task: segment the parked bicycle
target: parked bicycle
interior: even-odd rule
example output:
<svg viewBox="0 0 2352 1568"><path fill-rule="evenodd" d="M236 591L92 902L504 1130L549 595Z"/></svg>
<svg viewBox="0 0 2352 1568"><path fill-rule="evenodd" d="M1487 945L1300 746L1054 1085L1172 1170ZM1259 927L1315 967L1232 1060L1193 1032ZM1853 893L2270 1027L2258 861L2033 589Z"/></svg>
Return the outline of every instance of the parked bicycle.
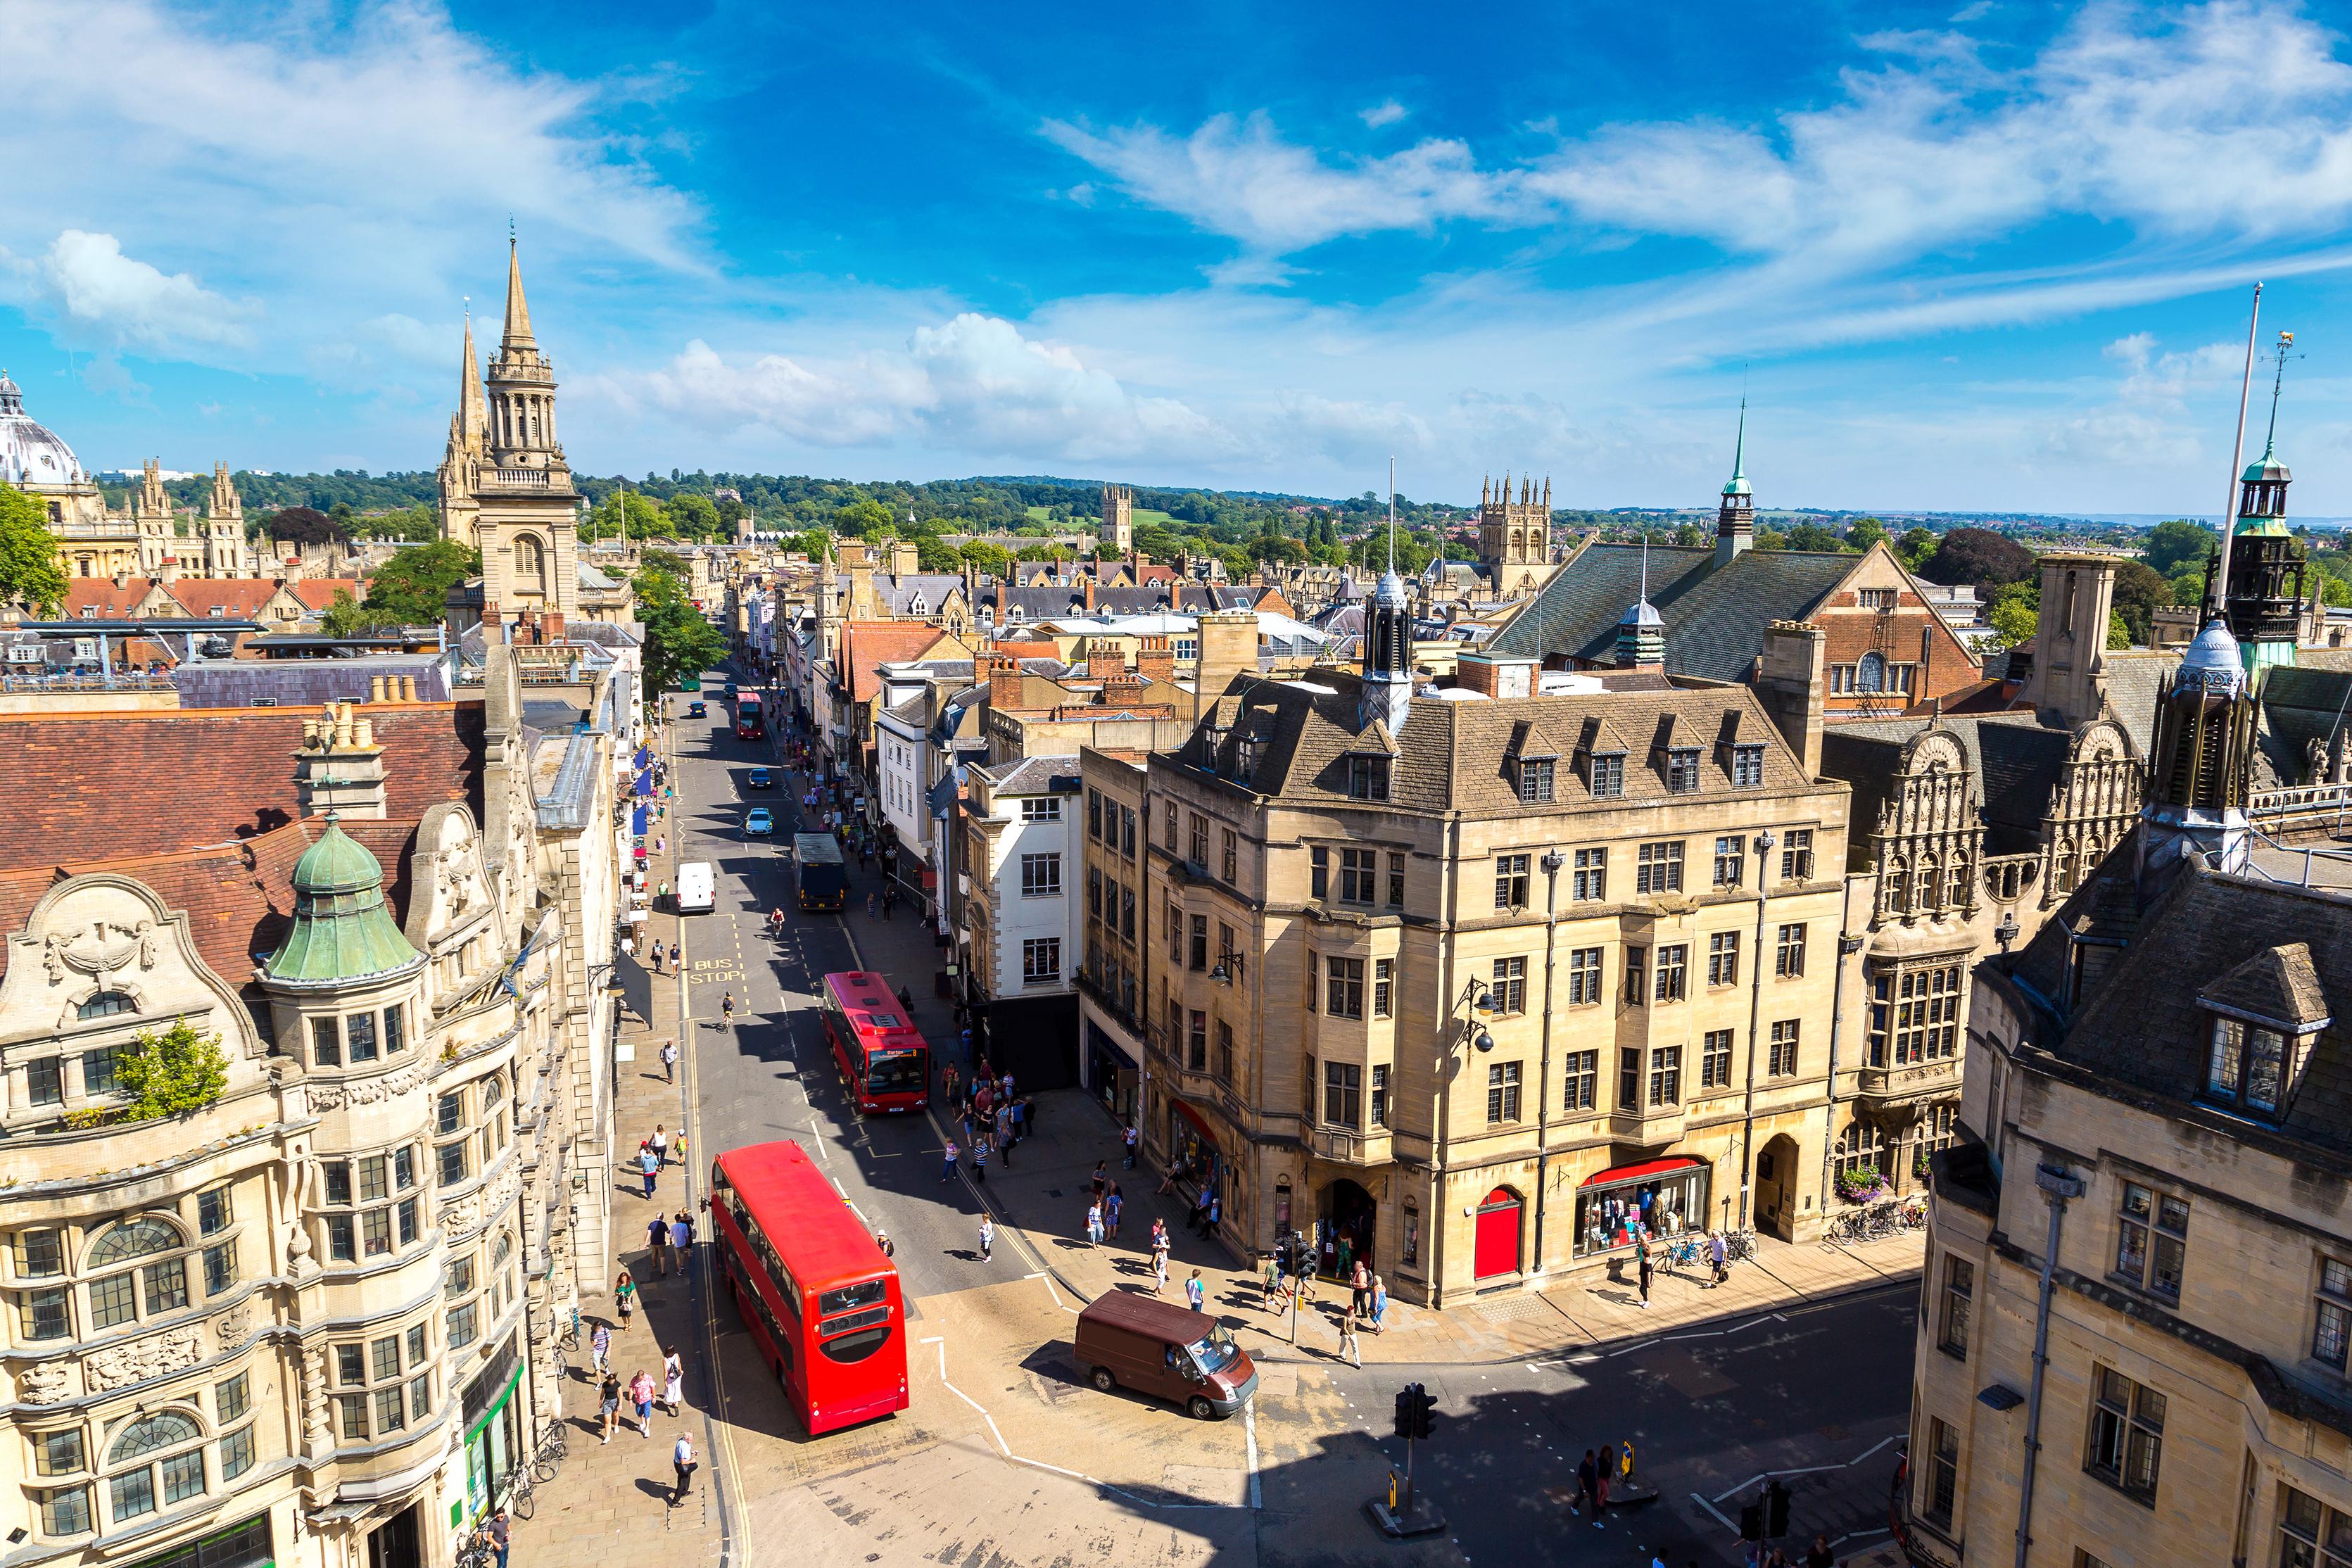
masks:
<svg viewBox="0 0 2352 1568"><path fill-rule="evenodd" d="M546 1482L553 1479L568 1452L563 1424L560 1421L551 1423L533 1459L531 1468L539 1482Z"/></svg>
<svg viewBox="0 0 2352 1568"><path fill-rule="evenodd" d="M1755 1232L1745 1228L1724 1233L1727 1262L1754 1261L1757 1256Z"/></svg>

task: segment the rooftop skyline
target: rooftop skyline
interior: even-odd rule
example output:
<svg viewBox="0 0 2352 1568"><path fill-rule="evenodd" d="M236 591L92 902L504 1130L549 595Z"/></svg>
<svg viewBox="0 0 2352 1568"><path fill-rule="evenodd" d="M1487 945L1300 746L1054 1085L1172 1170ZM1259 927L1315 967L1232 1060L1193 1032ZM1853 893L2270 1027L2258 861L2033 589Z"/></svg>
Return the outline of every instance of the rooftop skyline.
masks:
<svg viewBox="0 0 2352 1568"><path fill-rule="evenodd" d="M1729 473L1738 399L1748 396L1746 468L1760 506L2212 514L2223 498L2250 283L2265 278L2263 338L2298 333L2278 428L2303 514L2352 511L2352 386L2328 326L2352 293L2352 45L2297 5L1819 8L1769 17L1723 5L1654 18L1532 9L1034 17L1014 33L987 15L918 5L891 26L719 3L667 10L540 4L215 9L110 0L0 12L19 98L5 133L24 179L0 218L0 361L87 466L426 468L453 409L464 298L494 337L512 218L572 462L592 473L695 468L905 479L1046 472L1328 495L1381 488L1392 452L1407 493L1467 500L1486 472L1549 472L1562 504L1706 504Z"/></svg>

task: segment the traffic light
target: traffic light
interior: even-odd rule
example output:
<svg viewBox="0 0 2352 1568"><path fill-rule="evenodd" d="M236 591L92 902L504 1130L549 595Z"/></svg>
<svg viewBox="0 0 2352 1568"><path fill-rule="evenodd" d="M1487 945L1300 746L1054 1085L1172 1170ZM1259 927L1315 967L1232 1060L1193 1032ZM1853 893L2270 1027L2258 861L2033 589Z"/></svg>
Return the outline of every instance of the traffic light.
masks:
<svg viewBox="0 0 2352 1568"><path fill-rule="evenodd" d="M1432 1436L1435 1400L1420 1383L1409 1384L1396 1394L1394 1408L1395 1434L1398 1437L1426 1440Z"/></svg>
<svg viewBox="0 0 2352 1568"><path fill-rule="evenodd" d="M1394 1410L1394 1435L1400 1439L1411 1439L1414 1435L1416 1405L1414 1398L1415 1385L1409 1384L1395 1394Z"/></svg>
<svg viewBox="0 0 2352 1568"><path fill-rule="evenodd" d="M1770 1483L1766 1495L1766 1532L1769 1539L1787 1536L1789 1526L1790 1493L1777 1479Z"/></svg>
<svg viewBox="0 0 2352 1568"><path fill-rule="evenodd" d="M1763 1510L1760 1502L1750 1502L1741 1506L1739 1523L1739 1538L1742 1542L1754 1542L1763 1540Z"/></svg>

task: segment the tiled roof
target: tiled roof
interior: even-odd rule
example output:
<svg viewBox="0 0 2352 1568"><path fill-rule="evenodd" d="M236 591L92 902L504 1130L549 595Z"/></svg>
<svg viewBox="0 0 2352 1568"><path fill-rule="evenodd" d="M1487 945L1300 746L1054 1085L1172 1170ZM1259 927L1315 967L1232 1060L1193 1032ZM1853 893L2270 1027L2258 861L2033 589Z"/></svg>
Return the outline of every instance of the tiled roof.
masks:
<svg viewBox="0 0 2352 1568"><path fill-rule="evenodd" d="M1770 622L1806 619L1861 563L1863 557L1840 553L1750 550L1717 568L1712 549L1652 546L1647 552L1647 595L1664 623L1666 671L1723 681L1747 681ZM1523 656L1565 654L1590 663L1613 659L1617 622L1643 594L1643 550L1640 545L1591 543L1562 566L1493 641L1496 651Z"/></svg>
<svg viewBox="0 0 2352 1568"><path fill-rule="evenodd" d="M983 767L974 769L992 782L998 795L1042 795L1055 792L1057 781L1062 781L1065 789L1077 779L1080 760L1075 755L1061 756L1050 755L1021 758L994 768Z"/></svg>
<svg viewBox="0 0 2352 1568"><path fill-rule="evenodd" d="M1732 794L1727 742L1765 747L1765 793L1813 787L1754 697L1745 688L1715 689L1612 692L1496 700L1413 698L1407 720L1395 737L1391 803L1408 809L1504 815L1571 810L1592 805L1573 756L1563 756L1552 807L1522 805L1505 755L1518 725L1533 723L1547 736L1586 742L1605 728L1625 742L1624 795L1603 803L1609 810L1672 798L1665 784L1663 745L1700 748L1701 796ZM1380 737L1356 727L1360 679L1343 670L1318 670L1311 681L1257 680L1214 703L1214 723L1227 732L1213 758L1198 729L1180 753L1185 763L1239 779L1235 734L1255 737L1257 753L1245 783L1257 793L1293 797L1347 796L1349 755L1387 750Z"/></svg>
<svg viewBox="0 0 2352 1568"><path fill-rule="evenodd" d="M881 664L916 659L942 640L953 641L940 628L922 622L880 621L849 621L843 627L840 658L847 674L852 701L869 700L879 689L878 669Z"/></svg>
<svg viewBox="0 0 2352 1568"><path fill-rule="evenodd" d="M2295 1028L2319 1026L2330 1020L2331 1008L2316 972L2307 942L2264 949L2199 992L2200 1001Z"/></svg>
<svg viewBox="0 0 2352 1568"><path fill-rule="evenodd" d="M75 715L0 715L0 776L8 779L9 805L0 812L0 869L53 866L64 861L166 853L264 834L299 816L293 760L308 713L298 708L261 710L187 710ZM415 818L436 803L462 799L481 820L484 706L478 700L457 704L371 704L366 710L384 754L389 812L396 818Z"/></svg>

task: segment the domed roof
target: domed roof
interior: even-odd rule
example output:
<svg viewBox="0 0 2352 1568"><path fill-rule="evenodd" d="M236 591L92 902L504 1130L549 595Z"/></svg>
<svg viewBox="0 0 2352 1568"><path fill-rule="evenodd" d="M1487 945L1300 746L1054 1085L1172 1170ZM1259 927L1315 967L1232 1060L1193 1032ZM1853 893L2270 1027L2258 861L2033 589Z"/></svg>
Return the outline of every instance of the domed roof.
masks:
<svg viewBox="0 0 2352 1568"><path fill-rule="evenodd" d="M20 387L0 369L0 481L17 488L30 489L87 483L87 477L71 449L59 437L25 415Z"/></svg>
<svg viewBox="0 0 2352 1568"><path fill-rule="evenodd" d="M1379 581L1375 593L1375 603L1381 606L1397 608L1406 607L1409 602L1402 580L1392 569L1384 573Z"/></svg>
<svg viewBox="0 0 2352 1568"><path fill-rule="evenodd" d="M2242 482L2248 483L2264 482L2281 483L2291 482L2292 475L2286 465L2275 458L2274 447L2267 447L2263 456L2246 468L2242 476Z"/></svg>
<svg viewBox="0 0 2352 1568"><path fill-rule="evenodd" d="M2243 685L2244 671L2240 647L2222 618L2215 616L2189 646L2175 676L2175 690L2200 690L2232 693Z"/></svg>
<svg viewBox="0 0 2352 1568"><path fill-rule="evenodd" d="M297 900L294 925L283 945L268 959L264 975L272 983L297 987L330 987L388 976L425 962L394 921L383 896L383 869L371 851L341 830L337 815L330 812L321 836L297 861L291 878Z"/></svg>
<svg viewBox="0 0 2352 1568"><path fill-rule="evenodd" d="M1752 488L1744 474L1736 474L1724 486L1721 493L1726 497L1747 496L1752 495Z"/></svg>
<svg viewBox="0 0 2352 1568"><path fill-rule="evenodd" d="M1663 628L1663 621L1660 615L1647 599L1643 598L1627 611L1619 623L1620 626L1632 626Z"/></svg>

